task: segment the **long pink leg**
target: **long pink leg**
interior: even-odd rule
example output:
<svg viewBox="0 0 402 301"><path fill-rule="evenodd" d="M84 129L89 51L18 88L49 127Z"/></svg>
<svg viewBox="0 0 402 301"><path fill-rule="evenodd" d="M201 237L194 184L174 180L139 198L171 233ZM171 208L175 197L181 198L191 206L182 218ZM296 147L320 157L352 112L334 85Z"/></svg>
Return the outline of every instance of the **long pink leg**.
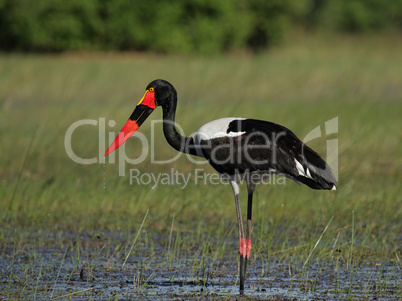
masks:
<svg viewBox="0 0 402 301"><path fill-rule="evenodd" d="M250 256L251 248L251 227L252 205L252 198L255 187L255 183L247 182L248 194L247 220L247 238L245 238L243 224L241 215L241 211L239 199L239 185L235 181L231 181L232 188L234 193L237 216L239 236L239 243L240 265L240 294L244 294L244 285L246 273L247 265L247 261Z"/></svg>

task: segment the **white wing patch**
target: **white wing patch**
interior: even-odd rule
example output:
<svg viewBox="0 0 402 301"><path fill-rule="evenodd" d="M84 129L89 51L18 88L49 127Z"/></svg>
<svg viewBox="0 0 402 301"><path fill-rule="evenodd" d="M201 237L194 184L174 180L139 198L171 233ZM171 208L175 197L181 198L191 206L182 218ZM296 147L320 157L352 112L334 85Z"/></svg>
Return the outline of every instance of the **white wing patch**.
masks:
<svg viewBox="0 0 402 301"><path fill-rule="evenodd" d="M223 137L233 137L240 136L246 133L245 131L241 132L234 132L224 133L223 132L221 137L220 135L221 133L216 133L219 134L219 136L215 136L214 138Z"/></svg>
<svg viewBox="0 0 402 301"><path fill-rule="evenodd" d="M310 171L307 167L306 171L305 171L303 166L302 165L298 160L294 159L296 164L296 167L299 173L299 175L312 179L313 179L311 175Z"/></svg>
<svg viewBox="0 0 402 301"><path fill-rule="evenodd" d="M299 173L299 175L305 176L304 168L303 167L301 163L295 159L294 158L296 165L296 167Z"/></svg>
<svg viewBox="0 0 402 301"><path fill-rule="evenodd" d="M229 118L224 118L212 121L202 126L193 136L196 144L199 144L201 140L210 140L215 138L226 137L234 137L241 136L247 132L231 132L227 133L227 130L231 122L237 120L244 120L244 118L240 118L228 117Z"/></svg>
<svg viewBox="0 0 402 301"><path fill-rule="evenodd" d="M312 178L311 173L310 175L310 171L307 167L307 177Z"/></svg>

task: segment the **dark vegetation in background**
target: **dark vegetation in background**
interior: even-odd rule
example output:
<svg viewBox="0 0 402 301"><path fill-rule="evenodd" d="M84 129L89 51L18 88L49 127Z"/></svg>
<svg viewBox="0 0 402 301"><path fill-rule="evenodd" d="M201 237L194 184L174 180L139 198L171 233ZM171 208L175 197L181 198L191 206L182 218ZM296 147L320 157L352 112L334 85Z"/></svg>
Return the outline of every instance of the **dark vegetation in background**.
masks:
<svg viewBox="0 0 402 301"><path fill-rule="evenodd" d="M108 1L96 0L35 0L1 0L0 5L0 50L8 51L45 52L95 50L126 50L149 51L164 53L199 53L206 54L223 52L241 48L245 48L256 51L278 42L289 29L302 27L314 31L344 32L353 33L380 31L400 31L402 27L402 0L385 1L381 0L254 0L245 1L239 0L149 0L145 1L119 0Z"/></svg>

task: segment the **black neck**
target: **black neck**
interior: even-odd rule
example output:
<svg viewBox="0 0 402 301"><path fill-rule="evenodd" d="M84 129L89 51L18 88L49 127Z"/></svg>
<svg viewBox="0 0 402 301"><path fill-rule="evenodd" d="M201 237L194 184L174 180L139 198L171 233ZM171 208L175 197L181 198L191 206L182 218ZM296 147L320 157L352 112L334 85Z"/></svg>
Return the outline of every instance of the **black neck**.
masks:
<svg viewBox="0 0 402 301"><path fill-rule="evenodd" d="M166 105L162 106L163 112L163 128L164 134L168 142L172 147L181 152L189 154L196 155L194 148L193 137L186 137L179 134L175 126L175 118L177 102L175 99Z"/></svg>

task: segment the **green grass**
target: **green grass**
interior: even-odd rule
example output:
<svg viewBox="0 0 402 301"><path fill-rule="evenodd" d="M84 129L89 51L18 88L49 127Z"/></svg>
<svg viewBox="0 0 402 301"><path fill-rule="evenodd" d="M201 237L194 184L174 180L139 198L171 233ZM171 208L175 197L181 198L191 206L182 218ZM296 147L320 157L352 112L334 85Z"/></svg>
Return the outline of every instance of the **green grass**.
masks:
<svg viewBox="0 0 402 301"><path fill-rule="evenodd" d="M146 259L138 259L138 270L128 271L140 290L155 265L174 270L178 260L192 262L187 268L194 280L207 281L208 272L225 260L236 266L236 222L233 195L229 185L190 184L183 189L178 185L160 185L153 189L148 185L130 185L128 174L130 168L153 173L176 171L194 176L194 170L200 168L212 174L214 170L206 165L194 165L184 155L172 163L154 165L149 155L142 163L126 166L126 177L119 177L117 164L112 163L87 165L76 164L66 155L64 137L69 125L81 119L106 120L106 132L115 132L120 129L143 94L147 84L157 77L172 82L179 94L177 121L188 135L210 120L228 116L239 116L268 120L287 126L301 138L319 125L323 131L325 122L335 117L339 117L339 133L327 137L339 140L339 183L337 192L317 191L287 181L287 185L258 185L255 194L252 263L260 262L256 273L262 278L278 263L283 263L307 277L310 265L334 266L334 272L340 266L352 271L363 262L389 262L400 272L402 212L402 131L402 55L400 38L392 37L305 37L289 40L282 46L257 56L241 54L213 57L185 57L136 54L70 54L55 56L4 54L0 56L0 123L2 155L0 159L0 250L2 257L8 260L7 279L16 281L11 263L25 253L29 258L25 273L17 275L23 289L21 296L43 296L42 280L50 268L47 262L42 262L44 248L56 249L50 288L55 285L56 277L62 282L79 274L82 257L125 258L133 246L131 261L139 254L147 254ZM85 158L98 157L99 130L97 126L85 125L74 131L72 145L75 152ZM176 152L166 142L159 123L155 131L156 158L161 160L175 156ZM80 240L80 233L89 234L94 242L108 232L124 235L122 239L111 239L95 252L92 245ZM126 153L135 158L143 152L140 141L133 139L126 144ZM151 121L161 119L161 111L157 109L139 130L147 137L151 137ZM327 136L308 144L325 157ZM63 267L63 254L68 250L67 258L74 258L75 268L66 271ZM7 284L0 294L12 299L11 281ZM137 241L133 243L148 208L149 212ZM246 194L244 186L241 195L244 214ZM108 120L116 120L116 127L109 127ZM29 262L37 266L36 271Z"/></svg>

